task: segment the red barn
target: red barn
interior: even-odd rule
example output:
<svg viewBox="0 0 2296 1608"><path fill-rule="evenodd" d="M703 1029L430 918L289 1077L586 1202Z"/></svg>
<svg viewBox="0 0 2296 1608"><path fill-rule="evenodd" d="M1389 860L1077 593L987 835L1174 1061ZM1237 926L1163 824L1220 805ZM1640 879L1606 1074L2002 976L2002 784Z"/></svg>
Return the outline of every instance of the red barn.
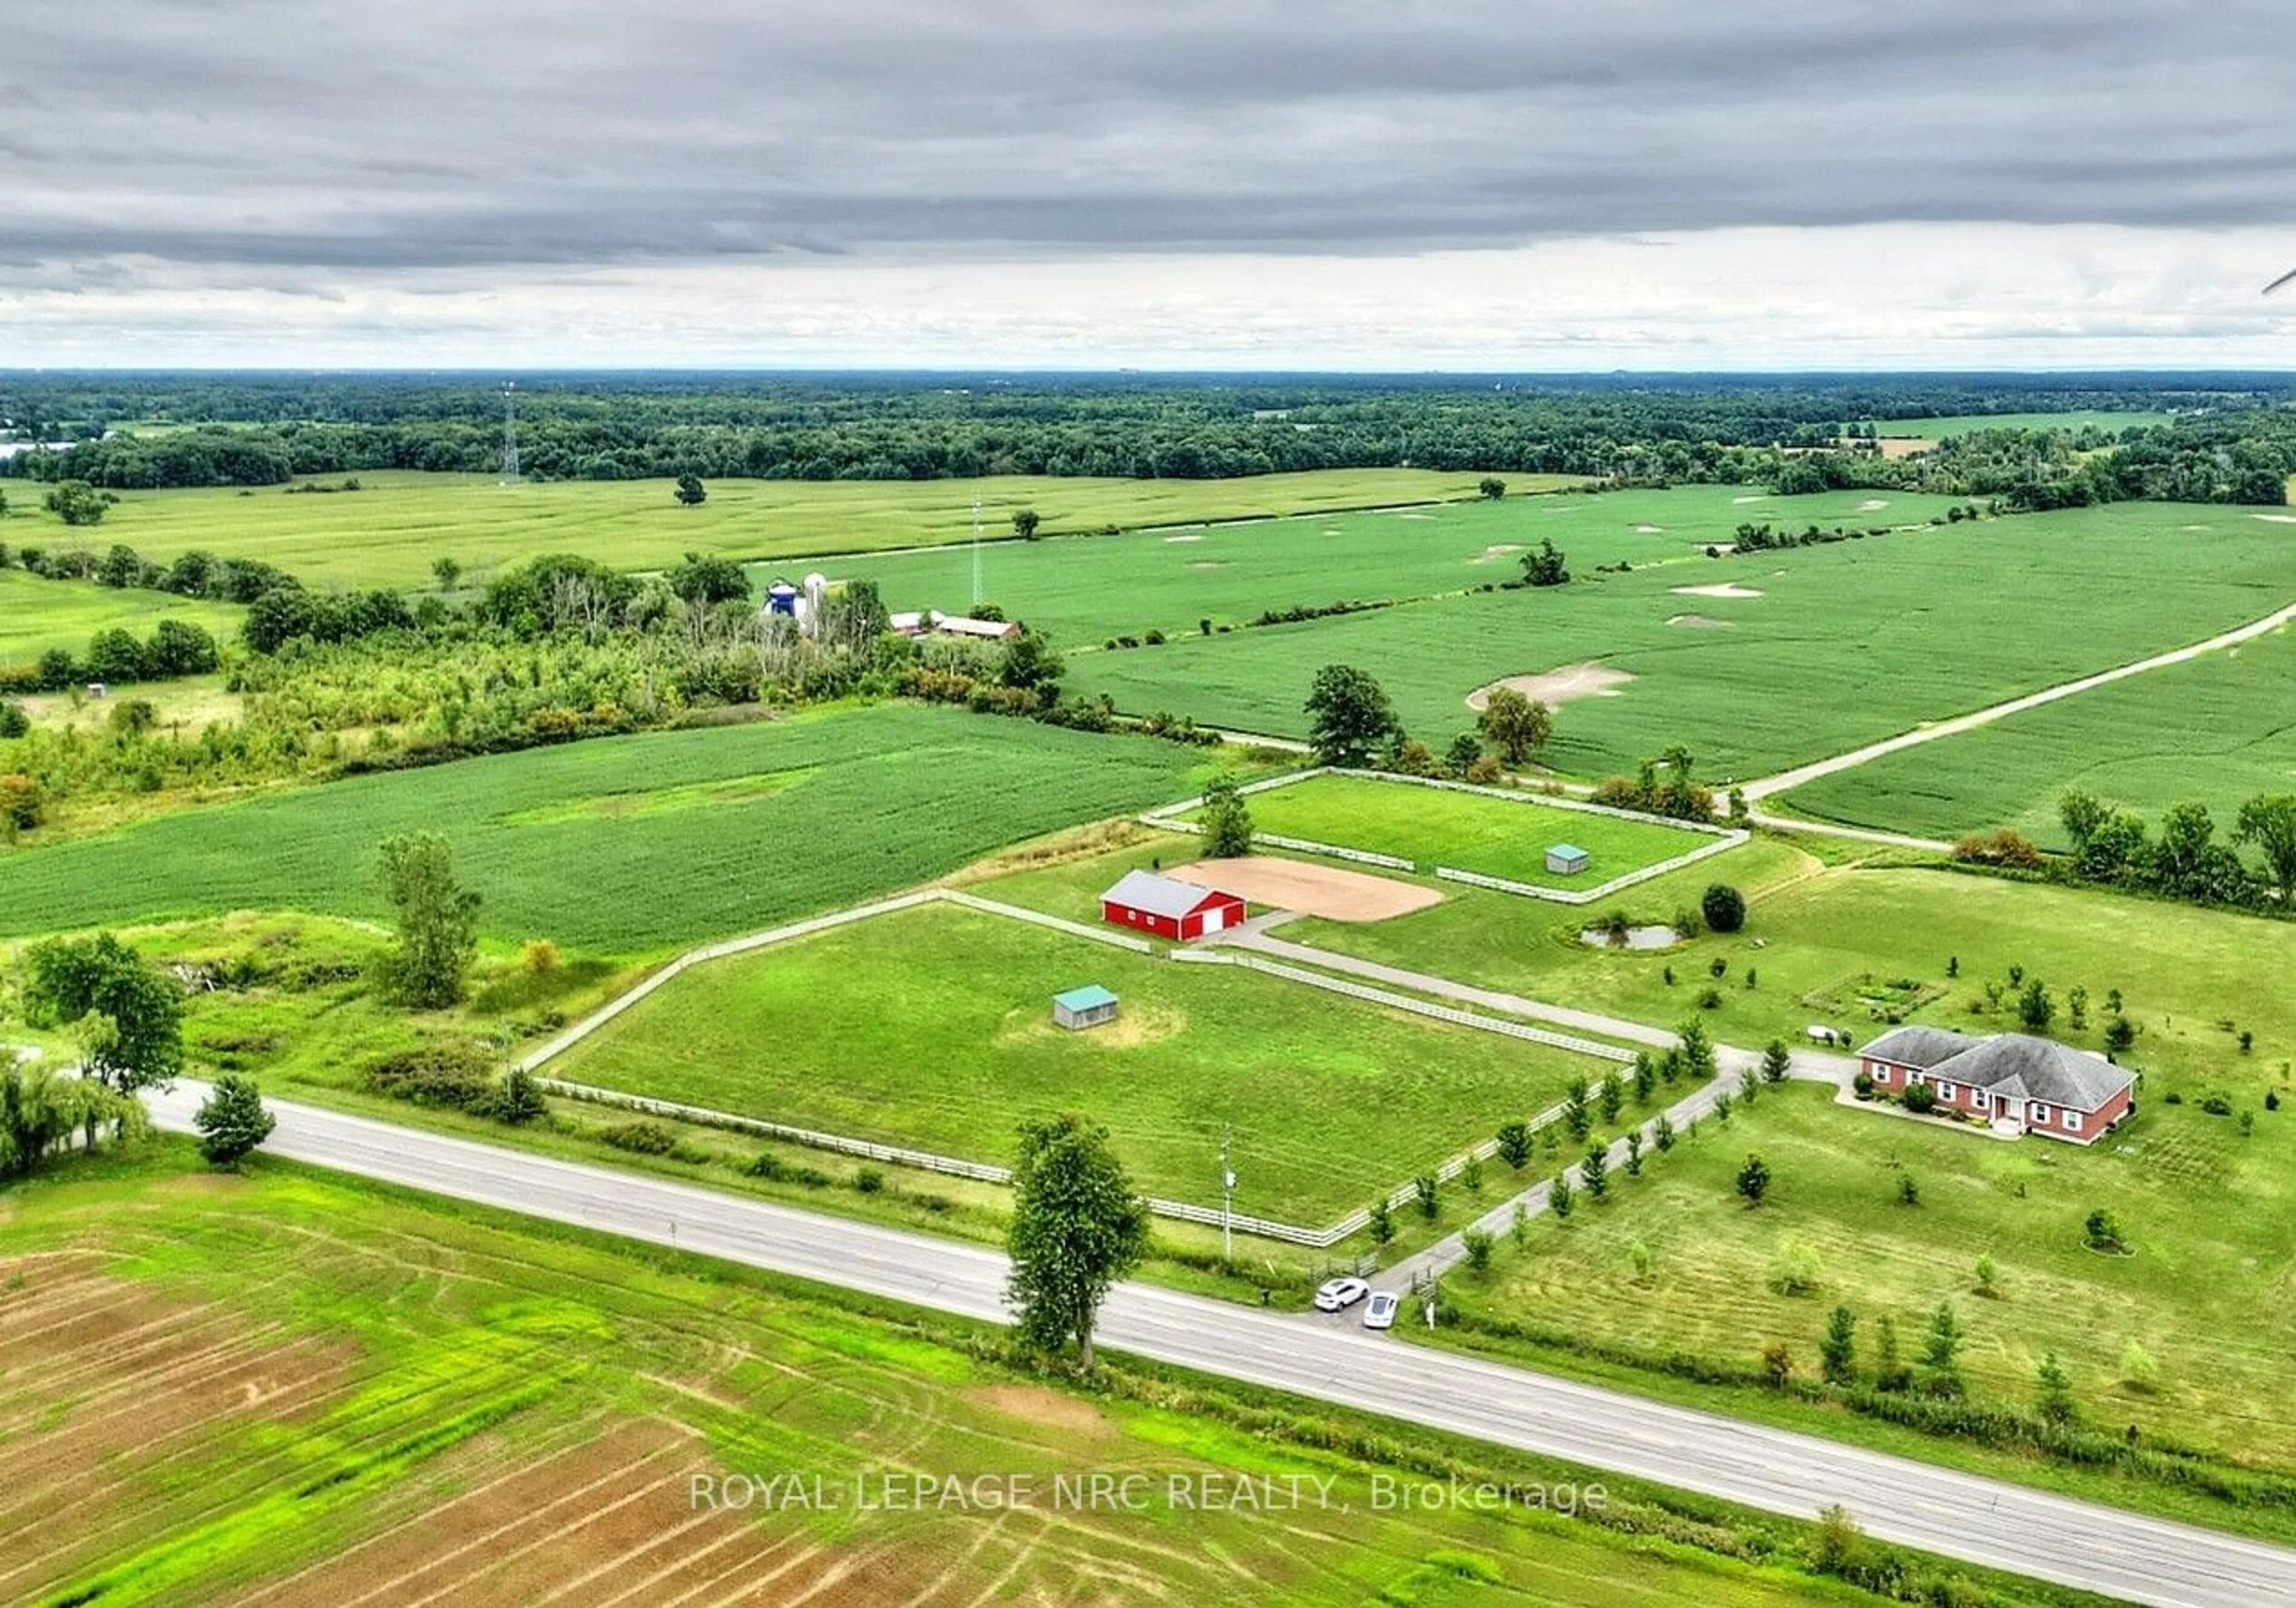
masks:
<svg viewBox="0 0 2296 1608"><path fill-rule="evenodd" d="M1241 925L1246 917L1246 903L1240 896L1136 870L1128 873L1102 896L1102 918L1108 923L1140 930L1175 940L1190 940Z"/></svg>

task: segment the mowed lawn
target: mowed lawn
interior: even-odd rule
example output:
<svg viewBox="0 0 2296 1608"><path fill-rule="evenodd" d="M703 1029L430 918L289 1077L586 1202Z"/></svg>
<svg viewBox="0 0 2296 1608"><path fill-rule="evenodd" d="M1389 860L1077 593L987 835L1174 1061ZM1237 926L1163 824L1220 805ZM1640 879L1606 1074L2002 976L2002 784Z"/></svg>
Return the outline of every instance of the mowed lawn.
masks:
<svg viewBox="0 0 2296 1608"><path fill-rule="evenodd" d="M567 1079L981 1161L1010 1162L1019 1121L1074 1110L1105 1124L1142 1188L1167 1198L1218 1205L1220 1134L1232 1126L1239 1212L1320 1227L1554 1100L1567 1078L1597 1064L1495 1034L1443 1024L1235 968L1177 964L988 914L936 906L881 917L689 971L543 1070ZM1111 988L1121 1001L1116 1023L1073 1033L1051 1022L1051 996L1089 982Z"/></svg>
<svg viewBox="0 0 2296 1608"><path fill-rule="evenodd" d="M148 639L162 619L175 619L203 628L222 643L234 636L245 611L235 606L145 590L103 587L90 581L51 580L12 567L0 570L0 665L28 662L49 649L63 648L78 658L85 655L92 637L103 629L124 628L141 640ZM4 530L12 545L21 534L13 520Z"/></svg>
<svg viewBox="0 0 2296 1608"><path fill-rule="evenodd" d="M1818 780L1788 795L1790 807L1819 818L1946 838L1972 831L2011 826L2050 849L2070 849L2056 808L2061 793L2077 786L2155 817L2169 806L2196 800L2210 806L2222 833L2229 833L2242 802L2259 793L2296 792L2296 633L2285 628L2233 649L2120 681Z"/></svg>
<svg viewBox="0 0 2296 1608"><path fill-rule="evenodd" d="M132 1166L65 1169L38 1187L0 1191L0 1404L20 1464L0 1506L16 1536L0 1571L10 1601L229 1602L276 1589L284 1602L437 1599L485 1604L628 1592L635 1600L792 1601L1154 1600L1782 1608L1809 1599L1791 1570L1731 1563L1538 1513L1375 1505L1370 1482L1428 1475L1293 1447L1208 1415L1050 1388L964 1346L964 1325L925 1331L740 1268L633 1251L316 1171L257 1162L245 1177L201 1174L179 1140ZM1332 1522L1308 1528L1258 1509L1174 1505L1167 1481L1273 1480L1285 1491L1331 1481ZM890 1474L956 1482L1011 1474L1037 1497L1008 1512L930 1500L859 1511L854 1482ZM1058 1476L1140 1473L1145 1505L1053 1507ZM737 1508L694 1501L734 1474L816 1485L833 1508L755 1497ZM1579 1477L1535 1460L1474 1448L1476 1464L1519 1484Z"/></svg>
<svg viewBox="0 0 2296 1608"><path fill-rule="evenodd" d="M2152 1103L2111 1143L2087 1150L2031 1137L2010 1144L1835 1105L1828 1090L1792 1086L1660 1159L1606 1205L1541 1224L1525 1253L1505 1253L1489 1284L1457 1280L1454 1298L1476 1309L1656 1356L1674 1350L1751 1365L1771 1341L1785 1342L1803 1371L1814 1373L1828 1313L1840 1303L1858 1316L1863 1362L1872 1366L1880 1318L1893 1319L1905 1360L1917 1362L1930 1314L1949 1302L1970 1335L1963 1363L1974 1395L2030 1405L2039 1360L2054 1350L2070 1369L2080 1410L2111 1430L2130 1423L2268 1465L2296 1466L2296 1404L2283 1385L2296 1317L2285 1296L2286 1248L2296 1227L2296 1112L2263 1112L2247 1138L2232 1120ZM2099 1206L2117 1214L2136 1254L2112 1258L2086 1249L2083 1222ZM1774 1270L1796 1243L1816 1252L1819 1284L1807 1295L1782 1294ZM1734 1191L1734 1176L1751 1151L1771 1168L1772 1187L1760 1210L1749 1210ZM2121 1383L2121 1352L2134 1341L2160 1365L2155 1390ZM1996 1262L1997 1296L1980 1295L1974 1268L1983 1255ZM1639 1242L1651 1255L1651 1276L1636 1277L1631 1248ZM1900 1201L1905 1178L1915 1181L1918 1206Z"/></svg>
<svg viewBox="0 0 2296 1608"><path fill-rule="evenodd" d="M1247 804L1257 831L1407 858L1423 873L1442 866L1558 889L1591 888L1617 876L1715 843L1713 836L1660 824L1558 807L1527 797L1505 799L1367 777L1325 775L1249 795ZM1573 876L1546 870L1546 849L1566 843L1588 851L1588 869Z"/></svg>
<svg viewBox="0 0 2296 1608"><path fill-rule="evenodd" d="M1304 701L1315 671L1331 662L1362 667L1383 684L1407 728L1439 750L1473 722L1468 695L1501 678L1595 662L1633 678L1559 708L1548 761L1576 775L1626 772L1677 742L1690 747L1708 780L1757 777L2259 619L2296 597L2289 528L2209 509L2126 503L2103 508L1969 522L1828 546L1652 566L1625 575L1583 572L1567 587L1441 599L1291 626L1177 638L1158 648L1073 656L1068 682L1082 693L1106 693L1126 711L1168 711L1238 729L1304 736ZM1727 596L1683 591L1697 586L1731 587Z"/></svg>
<svg viewBox="0 0 2296 1608"><path fill-rule="evenodd" d="M1216 628L1290 609L1456 593L1520 578L1521 554L1552 539L1582 572L1603 563L1699 562L1702 546L1730 542L1738 525L1751 520L1799 530L1810 524L1860 529L1923 521L1955 499L1897 493L1841 492L1779 498L1741 487L1702 486L1658 490L1524 492L1562 478L1510 476L1507 498L1168 529L992 546L982 554L982 591L1011 617L1086 647L1126 636L1195 634L1206 619ZM953 548L855 559L829 566L831 578L873 578L892 607L962 611L972 597L972 554ZM788 568L765 565L756 574L760 583Z"/></svg>
<svg viewBox="0 0 2296 1608"><path fill-rule="evenodd" d="M492 476L362 471L360 490L315 495L275 488L123 491L97 537L163 561L191 548L266 561L315 585L429 588L436 559L455 558L471 585L502 566L540 553L578 552L622 569L667 568L690 550L746 560L860 551L968 540L977 495L986 536L1010 536L1013 512L1032 506L1048 534L1472 497L1480 477L1473 473L1379 468L1201 480L1148 480L1011 476L920 482L710 480L703 505L681 506L668 480L502 484ZM49 515L11 523L12 540L58 542L66 530Z"/></svg>
<svg viewBox="0 0 2296 1608"><path fill-rule="evenodd" d="M304 787L169 814L102 836L0 850L0 936L249 909L296 909L377 919L386 914L376 874L377 845L393 833L429 828L448 836L460 877L481 895L480 928L507 940L544 937L599 953L637 955L756 929L942 875L1009 842L1079 822L1136 810L1201 785L1216 763L1205 751L1144 738L1108 737L907 704L820 710L783 721L612 738Z"/></svg>
<svg viewBox="0 0 2296 1608"><path fill-rule="evenodd" d="M1283 928L1285 938L1492 988L1669 1027L1696 1013L1719 1040L1757 1049L1776 1036L1796 1043L1814 1022L1875 1036L1887 1026L1861 1001L1875 983L1911 982L1923 1002L1907 1018L1980 1034L2017 1029L2011 968L2047 984L2056 1008L2052 1034L2083 1049L2102 1049L2110 991L2119 989L2140 1039L2128 1060L2152 1076L2154 1095L2173 1088L2192 1098L2219 1086L2258 1100L2268 1086L2296 1097L2296 924L2091 890L2010 882L1942 870L1827 866L1786 843L1758 840L1724 857L1667 874L1581 909L1565 910L1517 897L1451 885L1441 904L1371 925L1304 919ZM1718 879L1742 888L1751 905L1745 930L1641 954L1587 947L1577 936L1617 909L1636 923L1664 923ZM2070 996L2076 986L2087 991L2086 1022L2072 1024ZM2255 1035L2249 1053L2238 1049L2239 1031ZM1710 986L1717 997L1710 1010L1696 1003Z"/></svg>

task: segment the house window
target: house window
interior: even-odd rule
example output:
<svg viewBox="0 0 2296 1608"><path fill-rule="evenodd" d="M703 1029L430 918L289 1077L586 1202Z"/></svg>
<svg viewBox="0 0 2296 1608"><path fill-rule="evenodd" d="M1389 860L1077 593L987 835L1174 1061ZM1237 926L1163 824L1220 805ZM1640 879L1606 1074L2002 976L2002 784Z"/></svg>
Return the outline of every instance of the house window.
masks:
<svg viewBox="0 0 2296 1608"><path fill-rule="evenodd" d="M2067 1110L2062 1112L2062 1124L2065 1128L2077 1131L2080 1126L2079 1113L2071 1110Z"/></svg>
<svg viewBox="0 0 2296 1608"><path fill-rule="evenodd" d="M2033 1107L2033 1120L2045 1125L2052 1120L2051 1108L2046 1104L2037 1103Z"/></svg>
<svg viewBox="0 0 2296 1608"><path fill-rule="evenodd" d="M1937 1097L1943 1103L1952 1103L1956 1097L1956 1086L1949 1081L1940 1081L1937 1087Z"/></svg>

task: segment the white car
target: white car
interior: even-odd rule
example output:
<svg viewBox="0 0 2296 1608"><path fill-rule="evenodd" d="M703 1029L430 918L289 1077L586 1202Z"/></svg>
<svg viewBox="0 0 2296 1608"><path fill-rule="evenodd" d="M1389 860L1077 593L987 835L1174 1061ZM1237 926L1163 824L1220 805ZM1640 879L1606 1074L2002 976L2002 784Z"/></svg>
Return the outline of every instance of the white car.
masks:
<svg viewBox="0 0 2296 1608"><path fill-rule="evenodd" d="M1385 1330L1393 1327L1400 1305L1400 1296L1391 1292L1375 1292L1371 1295L1362 1318L1363 1327L1374 1330Z"/></svg>
<svg viewBox="0 0 2296 1608"><path fill-rule="evenodd" d="M1371 1293L1370 1286L1364 1279L1351 1276L1341 1276L1327 1281L1317 1289L1314 1297L1314 1306L1318 1311L1339 1312L1362 1300Z"/></svg>

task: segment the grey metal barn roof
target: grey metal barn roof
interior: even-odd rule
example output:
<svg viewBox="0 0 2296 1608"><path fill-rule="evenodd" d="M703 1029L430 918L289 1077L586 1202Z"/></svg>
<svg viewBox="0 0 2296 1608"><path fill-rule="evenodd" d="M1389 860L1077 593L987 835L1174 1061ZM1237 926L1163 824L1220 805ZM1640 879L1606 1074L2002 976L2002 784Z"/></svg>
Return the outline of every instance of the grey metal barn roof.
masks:
<svg viewBox="0 0 2296 1608"><path fill-rule="evenodd" d="M2079 1111L2096 1111L2134 1082L2133 1074L2097 1055L2035 1036L2011 1033L1974 1039L1948 1030L1922 1027L1899 1028L1865 1046L1860 1054L1923 1070L1935 1078Z"/></svg>
<svg viewBox="0 0 2296 1608"><path fill-rule="evenodd" d="M1222 896L1218 890L1135 869L1128 873L1101 896L1104 900L1177 920L1192 913L1210 899Z"/></svg>

